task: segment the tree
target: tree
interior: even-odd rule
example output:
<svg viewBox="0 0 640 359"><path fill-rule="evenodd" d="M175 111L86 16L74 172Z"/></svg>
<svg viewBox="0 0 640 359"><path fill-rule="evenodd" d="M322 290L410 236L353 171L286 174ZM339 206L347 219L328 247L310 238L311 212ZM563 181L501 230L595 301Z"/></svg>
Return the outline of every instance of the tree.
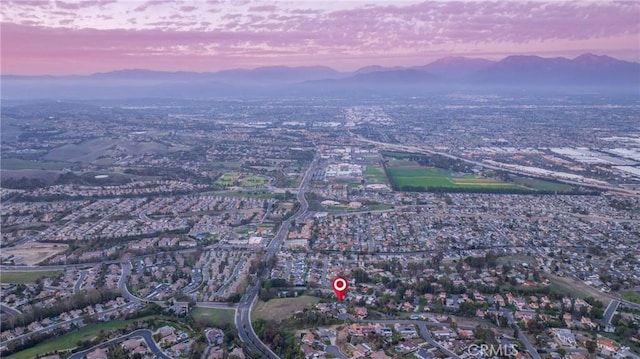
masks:
<svg viewBox="0 0 640 359"><path fill-rule="evenodd" d="M559 354L564 357L566 354L567 353L565 349L564 348L560 348L558 349L557 350L558 354Z"/></svg>
<svg viewBox="0 0 640 359"><path fill-rule="evenodd" d="M597 349L597 345L596 341L592 340L590 340L585 343L585 346L589 353L591 354L595 353L596 349Z"/></svg>

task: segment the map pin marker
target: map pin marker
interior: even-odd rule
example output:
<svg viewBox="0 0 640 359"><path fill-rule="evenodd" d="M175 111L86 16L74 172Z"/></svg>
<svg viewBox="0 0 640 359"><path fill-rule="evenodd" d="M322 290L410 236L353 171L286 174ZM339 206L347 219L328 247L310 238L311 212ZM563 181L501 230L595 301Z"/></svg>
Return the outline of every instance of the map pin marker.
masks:
<svg viewBox="0 0 640 359"><path fill-rule="evenodd" d="M334 291L336 295L339 300L342 300L347 291L348 287L348 280L342 276L338 276L333 279L332 286Z"/></svg>

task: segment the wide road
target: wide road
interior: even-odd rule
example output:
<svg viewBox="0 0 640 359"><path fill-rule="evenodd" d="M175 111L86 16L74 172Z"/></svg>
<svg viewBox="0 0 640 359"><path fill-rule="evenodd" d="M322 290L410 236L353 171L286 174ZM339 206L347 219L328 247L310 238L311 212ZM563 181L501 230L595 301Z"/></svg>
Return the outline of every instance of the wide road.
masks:
<svg viewBox="0 0 640 359"><path fill-rule="evenodd" d="M128 278L131 274L132 266L131 262L122 263L122 274L118 282L118 286L124 298L132 302L136 302L143 301L142 299L137 297L131 293L128 289L127 284Z"/></svg>
<svg viewBox="0 0 640 359"><path fill-rule="evenodd" d="M75 353L68 358L71 359L81 359L88 353L97 349L109 346L115 343L136 337L142 337L145 341L147 345L150 350L157 358L166 359L171 359L171 357L167 356L157 345L153 339L153 332L147 329L138 329L126 335L115 338L102 343L83 351Z"/></svg>
<svg viewBox="0 0 640 359"><path fill-rule="evenodd" d="M16 309L6 305L2 304L0 304L0 311L1 311L10 315L16 316L17 315L22 314L22 312Z"/></svg>
<svg viewBox="0 0 640 359"><path fill-rule="evenodd" d="M520 328L518 331L518 339L525 347L527 351L533 359L541 359L541 357L536 349L531 343L523 332ZM514 318L513 313L509 310L505 310L502 312L506 315L509 324L517 326L517 324Z"/></svg>
<svg viewBox="0 0 640 359"><path fill-rule="evenodd" d="M263 358L275 359L279 358L274 352L259 339L252 327L251 318L251 309L257 298L260 288L262 278L266 278L269 274L269 269L265 268L263 272L258 274L258 276L254 282L247 290L240 302L236 311L235 322L240 340L246 344L248 351ZM289 218L283 221L278 231L274 237L269 243L266 248L266 252L262 259L263 263L268 263L269 259L275 255L279 250L291 226L291 222L304 215L307 211L309 206L305 197L305 193L312 173L319 157L316 155L309 166L298 188L297 195L297 199L300 205L297 211Z"/></svg>
<svg viewBox="0 0 640 359"><path fill-rule="evenodd" d="M609 304L604 312L603 321L606 325L610 325L611 324L611 320L613 317L620 303L620 301L613 299Z"/></svg>

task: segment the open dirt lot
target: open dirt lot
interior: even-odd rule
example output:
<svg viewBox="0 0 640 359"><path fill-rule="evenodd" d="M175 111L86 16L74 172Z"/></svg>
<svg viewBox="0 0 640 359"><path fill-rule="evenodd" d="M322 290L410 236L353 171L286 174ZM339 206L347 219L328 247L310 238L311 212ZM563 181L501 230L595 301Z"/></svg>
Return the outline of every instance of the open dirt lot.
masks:
<svg viewBox="0 0 640 359"><path fill-rule="evenodd" d="M12 258L17 265L23 264L29 266L37 264L48 258L52 257L59 253L63 252L69 247L65 244L41 243L26 243L28 244L19 245L15 247L3 248L2 251L2 258L5 259L13 255L14 257Z"/></svg>

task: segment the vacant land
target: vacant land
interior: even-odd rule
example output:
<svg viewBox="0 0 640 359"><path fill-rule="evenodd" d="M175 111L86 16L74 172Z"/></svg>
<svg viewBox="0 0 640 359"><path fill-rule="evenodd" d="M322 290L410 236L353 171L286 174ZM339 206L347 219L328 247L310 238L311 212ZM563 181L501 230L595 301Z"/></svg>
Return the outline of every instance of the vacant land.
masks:
<svg viewBox="0 0 640 359"><path fill-rule="evenodd" d="M548 273L547 276L551 282L549 287L551 290L559 293L576 297L577 296L584 298L591 296L592 297L603 302L606 307L612 299L598 290L585 284L585 283L574 278L564 277L559 277Z"/></svg>
<svg viewBox="0 0 640 359"><path fill-rule="evenodd" d="M43 158L47 160L58 161L81 162L89 163L101 158L114 158L123 155L160 154L168 152L167 146L157 142L149 141L116 140L106 137L101 137L84 141L78 144L67 144L53 149L47 154Z"/></svg>
<svg viewBox="0 0 640 359"><path fill-rule="evenodd" d="M410 161L404 160L394 160L389 162L387 173L389 174L391 183L398 189L408 188L419 189L440 188L465 189L524 189L523 187L489 178L478 177L473 175L466 175L454 176L454 174L447 170L431 167L425 167Z"/></svg>
<svg viewBox="0 0 640 359"><path fill-rule="evenodd" d="M60 170L68 166L68 164L61 162L39 161L34 161L26 160L15 158L9 158L0 160L0 168L4 170L17 170L30 169L53 170Z"/></svg>
<svg viewBox="0 0 640 359"><path fill-rule="evenodd" d="M621 297L626 300L636 303L640 304L640 293L638 292L629 291L625 291L620 293Z"/></svg>
<svg viewBox="0 0 640 359"><path fill-rule="evenodd" d="M294 298L283 298L273 299L266 302L259 301L252 311L252 320L260 319L278 321L288 318L296 312L301 311L306 308L308 309L312 307L320 301L319 298L308 296L302 296Z"/></svg>
<svg viewBox="0 0 640 359"><path fill-rule="evenodd" d="M11 258L15 264L31 266L39 263L47 259L65 251L68 249L68 245L64 244L40 243L33 242L25 244L2 249L2 258L4 259Z"/></svg>
<svg viewBox="0 0 640 359"><path fill-rule="evenodd" d="M571 185L561 183L530 178L522 177L517 177L513 179L515 183L535 190L550 191L570 191L574 189Z"/></svg>
<svg viewBox="0 0 640 359"><path fill-rule="evenodd" d="M48 278L54 278L62 273L61 269L56 271L20 271L22 272L14 271L4 271L0 272L0 283L35 283L38 279L47 277Z"/></svg>
<svg viewBox="0 0 640 359"><path fill-rule="evenodd" d="M203 308L198 307L193 309L190 314L196 321L200 318L207 318L213 326L217 325L226 324L234 324L235 310L232 308L227 309L223 309Z"/></svg>

